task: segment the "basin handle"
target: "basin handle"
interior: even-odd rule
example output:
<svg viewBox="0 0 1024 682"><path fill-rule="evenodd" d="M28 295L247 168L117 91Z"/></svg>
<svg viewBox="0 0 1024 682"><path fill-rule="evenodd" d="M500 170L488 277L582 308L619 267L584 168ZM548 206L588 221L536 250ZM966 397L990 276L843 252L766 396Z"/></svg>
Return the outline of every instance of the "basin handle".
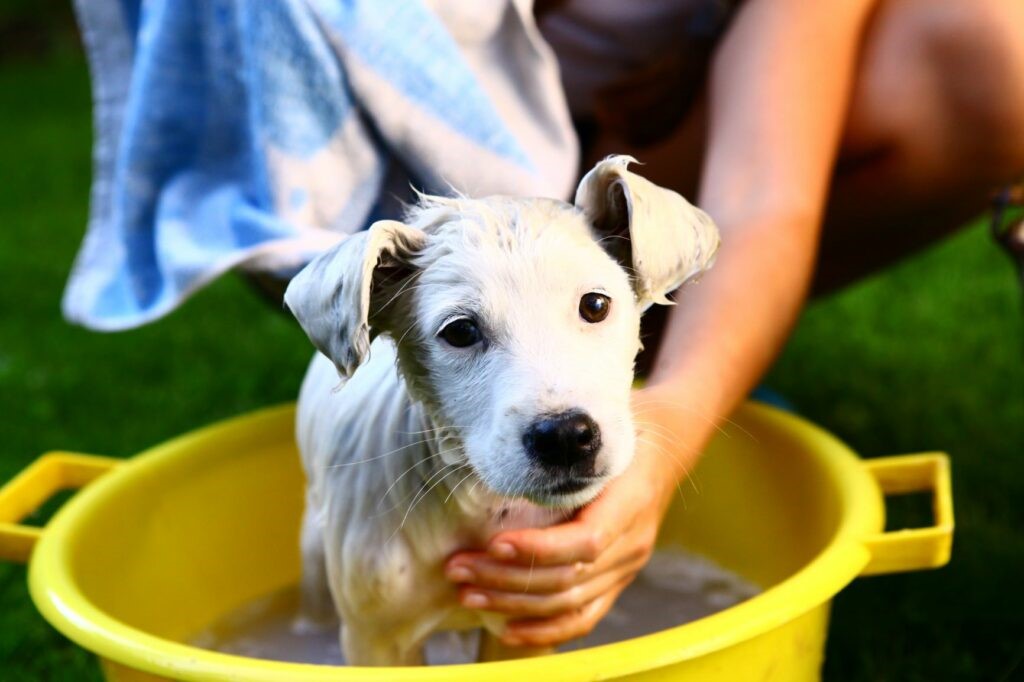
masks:
<svg viewBox="0 0 1024 682"><path fill-rule="evenodd" d="M872 557L860 575L870 575L911 571L941 567L949 562L954 525L949 458L945 453L925 453L864 460L862 464L876 482L883 494L890 495L930 491L932 495L934 524L926 527L874 533L863 540Z"/></svg>
<svg viewBox="0 0 1024 682"><path fill-rule="evenodd" d="M23 563L27 562L36 543L42 535L43 528L19 523L27 516L37 509L57 492L82 488L93 480L121 464L122 460L102 456L65 452L52 452L42 455L0 489L0 560Z"/></svg>

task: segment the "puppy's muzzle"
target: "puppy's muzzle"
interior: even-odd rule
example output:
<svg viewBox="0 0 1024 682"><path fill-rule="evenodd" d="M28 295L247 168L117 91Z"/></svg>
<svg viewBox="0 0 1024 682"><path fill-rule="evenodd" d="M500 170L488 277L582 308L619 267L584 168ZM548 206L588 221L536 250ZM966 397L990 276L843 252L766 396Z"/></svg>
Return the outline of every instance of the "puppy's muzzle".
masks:
<svg viewBox="0 0 1024 682"><path fill-rule="evenodd" d="M589 415L576 409L552 415L543 416L531 424L522 437L526 451L531 458L551 473L569 474L575 476L592 476L597 453L601 446L601 436L599 426Z"/></svg>

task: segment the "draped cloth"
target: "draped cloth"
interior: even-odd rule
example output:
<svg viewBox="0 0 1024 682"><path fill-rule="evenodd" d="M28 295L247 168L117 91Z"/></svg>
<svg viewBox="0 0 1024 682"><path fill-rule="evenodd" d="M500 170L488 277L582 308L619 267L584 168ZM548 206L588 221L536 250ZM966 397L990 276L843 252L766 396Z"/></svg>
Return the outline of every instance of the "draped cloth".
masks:
<svg viewBox="0 0 1024 682"><path fill-rule="evenodd" d="M152 321L174 309L190 294L231 268L241 268L290 276L321 251L377 219L398 217L410 184L430 193L513 194L568 198L576 180L578 151L554 56L534 24L531 0L77 0L76 10L90 60L95 114L94 174L89 225L65 292L63 308L68 320L99 330L125 329Z"/></svg>

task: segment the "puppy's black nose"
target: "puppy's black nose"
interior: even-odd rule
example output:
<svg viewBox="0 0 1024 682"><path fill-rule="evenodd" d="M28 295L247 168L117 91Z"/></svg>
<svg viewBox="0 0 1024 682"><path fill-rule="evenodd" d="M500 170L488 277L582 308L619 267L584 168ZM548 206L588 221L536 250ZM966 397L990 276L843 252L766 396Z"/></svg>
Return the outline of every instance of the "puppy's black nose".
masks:
<svg viewBox="0 0 1024 682"><path fill-rule="evenodd" d="M588 415L579 411L570 411L544 417L534 422L522 437L527 453L546 467L568 468L578 464L590 469L601 445L600 430L596 422Z"/></svg>

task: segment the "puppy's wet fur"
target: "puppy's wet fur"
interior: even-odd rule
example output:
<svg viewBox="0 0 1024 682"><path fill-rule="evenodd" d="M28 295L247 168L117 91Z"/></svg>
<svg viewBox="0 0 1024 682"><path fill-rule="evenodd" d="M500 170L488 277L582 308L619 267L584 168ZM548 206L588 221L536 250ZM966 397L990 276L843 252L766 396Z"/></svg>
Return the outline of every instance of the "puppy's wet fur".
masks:
<svg viewBox="0 0 1024 682"><path fill-rule="evenodd" d="M456 550L483 546L497 530L555 524L592 499L630 464L635 447L629 400L642 311L711 266L718 247L718 232L708 216L679 196L628 171L629 156L604 159L580 182L574 206L552 199L423 197L404 222L380 221L312 261L289 285L284 300L317 349L299 397L297 435L308 482L302 534L304 620L311 625L336 609L343 621L341 641L348 662L354 665L406 665L422 663L422 642L435 630L483 627L496 635L504 627L501 615L462 608L443 572L443 562Z"/></svg>

